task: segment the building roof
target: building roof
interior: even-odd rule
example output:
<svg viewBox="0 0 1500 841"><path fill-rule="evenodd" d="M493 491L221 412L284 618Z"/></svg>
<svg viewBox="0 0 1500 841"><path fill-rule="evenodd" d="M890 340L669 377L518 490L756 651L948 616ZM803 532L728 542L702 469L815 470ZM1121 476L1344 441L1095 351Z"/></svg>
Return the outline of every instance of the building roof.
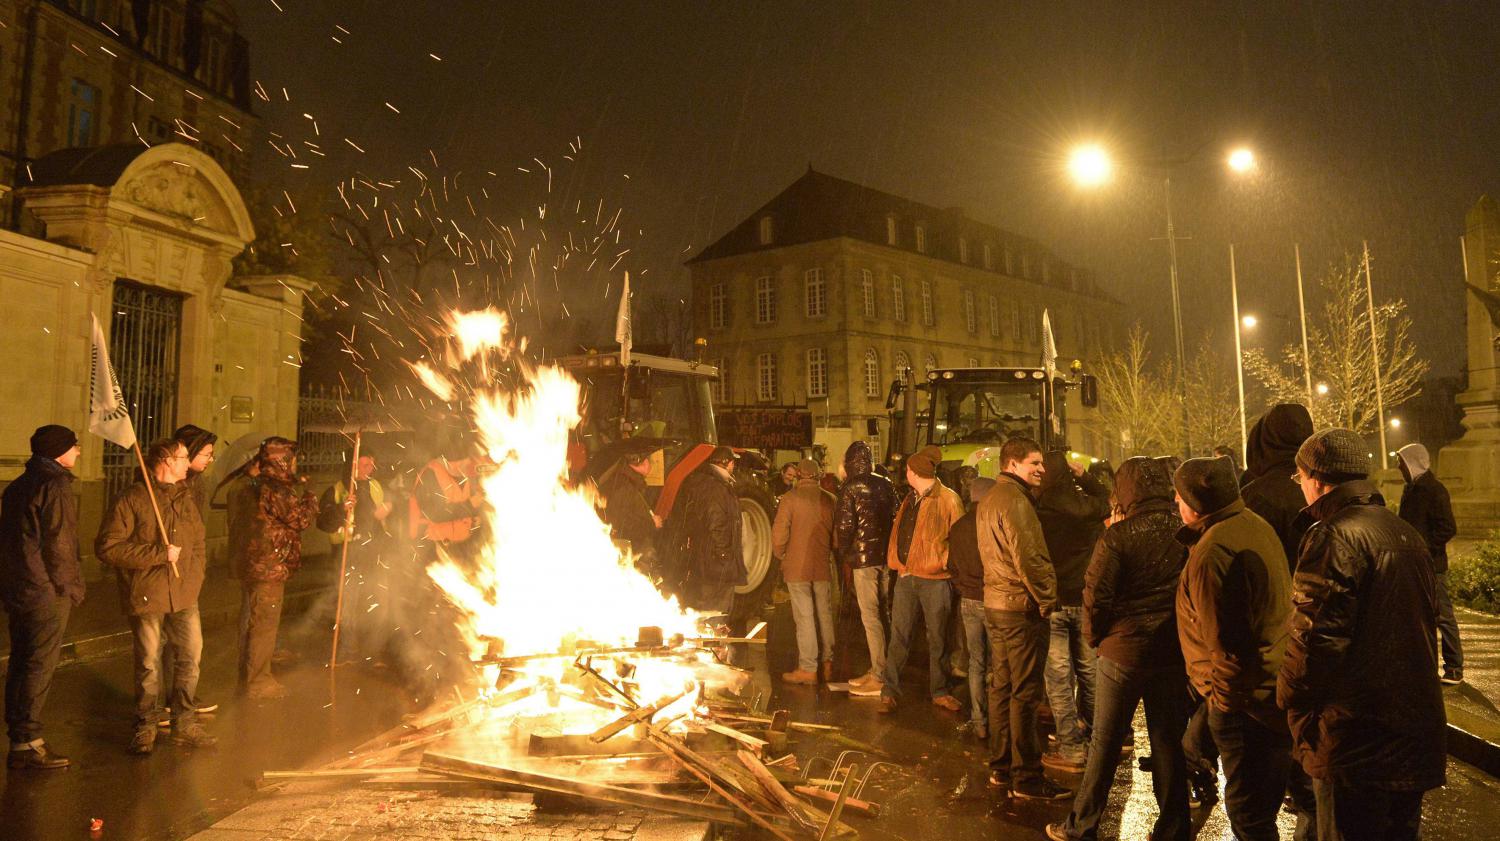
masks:
<svg viewBox="0 0 1500 841"><path fill-rule="evenodd" d="M920 223L925 229L925 256L983 271L982 248L987 242L993 246L993 271L1004 273L1003 249L1010 247L1018 261L1024 253L1034 259L1034 279L1041 279L1041 259L1049 260L1053 283L1066 287L1069 282L1069 270L1077 269L1079 277L1077 291L1101 296L1089 272L1061 261L1035 240L969 218L961 208L939 208L809 169L808 171L744 220L686 262L690 264L842 237L915 252L915 226ZM769 215L773 230L770 244L761 243L760 222ZM887 242L888 219L897 221L897 242L893 247ZM966 238L969 251L967 263L961 260L959 238ZM1013 276L1020 276L1019 264Z"/></svg>
<svg viewBox="0 0 1500 841"><path fill-rule="evenodd" d="M30 177L22 176L20 186L87 185L112 187L133 161L147 151L147 147L138 142L90 147L72 148L55 151L35 160L26 169Z"/></svg>

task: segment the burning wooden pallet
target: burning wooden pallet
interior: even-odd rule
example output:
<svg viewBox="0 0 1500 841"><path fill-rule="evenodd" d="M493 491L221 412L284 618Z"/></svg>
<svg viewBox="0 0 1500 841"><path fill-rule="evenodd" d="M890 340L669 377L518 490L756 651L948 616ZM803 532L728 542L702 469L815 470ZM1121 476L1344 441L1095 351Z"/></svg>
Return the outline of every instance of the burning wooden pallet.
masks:
<svg viewBox="0 0 1500 841"><path fill-rule="evenodd" d="M705 687L742 683L748 675L721 662L713 649L697 643L671 646L648 640L652 645L515 658L491 657L487 665L500 670L495 691L418 715L364 743L317 771L266 772L264 782L340 778L407 788L435 788L476 784L580 801L648 809L672 815L732 825L753 825L778 839L844 837L855 831L840 819L847 809L873 815L872 805L849 798L857 779L851 768L838 791L797 785L797 757L788 751L791 732L817 730L835 734L838 728L791 721L785 710L763 717L732 696L708 697ZM645 690L640 675L670 665L695 676L678 691Z"/></svg>

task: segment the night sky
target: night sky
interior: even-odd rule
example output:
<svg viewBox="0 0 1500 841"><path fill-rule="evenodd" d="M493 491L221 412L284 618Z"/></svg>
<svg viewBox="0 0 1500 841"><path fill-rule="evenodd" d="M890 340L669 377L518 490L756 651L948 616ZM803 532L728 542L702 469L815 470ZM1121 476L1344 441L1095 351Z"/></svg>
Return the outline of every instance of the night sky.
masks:
<svg viewBox="0 0 1500 841"><path fill-rule="evenodd" d="M1189 343L1211 325L1229 353L1228 242L1237 243L1243 310L1262 316L1261 339L1290 340L1296 311L1291 243L1301 242L1308 276L1370 240L1377 298L1399 296L1410 302L1420 351L1441 375L1456 374L1463 363L1460 239L1464 213L1482 193L1500 189L1499 12L1494 4L1295 3L559 3L236 0L252 50L252 74L278 101L256 104L264 127L289 139L312 138L311 114L329 155L298 171L262 143L257 177L296 184L331 183L353 171L399 174L408 163L434 154L446 172L494 172L495 191L520 214L547 198L532 158L554 167L553 199L617 206L636 241L629 262L646 294L686 295L684 260L764 203L808 167L979 218L1047 243L1063 258L1086 266L1152 330L1164 352L1170 323L1160 173L1122 160L1120 176L1105 189L1082 193L1061 172L1067 150L1078 141L1101 140L1123 158L1197 157L1173 176L1181 260ZM1236 183L1223 167L1223 154L1240 142L1256 149L1262 171ZM562 159L576 138L584 150L571 163Z"/></svg>

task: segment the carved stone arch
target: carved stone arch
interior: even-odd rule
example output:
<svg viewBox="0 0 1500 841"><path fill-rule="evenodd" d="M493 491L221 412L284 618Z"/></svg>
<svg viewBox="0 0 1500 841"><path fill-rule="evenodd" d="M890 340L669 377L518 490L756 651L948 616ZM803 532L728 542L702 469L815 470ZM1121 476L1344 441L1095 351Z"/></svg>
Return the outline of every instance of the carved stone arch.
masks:
<svg viewBox="0 0 1500 841"><path fill-rule="evenodd" d="M232 179L213 158L193 147L179 143L165 143L143 150L122 171L110 191L111 203L121 202L161 214L191 228L202 229L221 235L227 245L229 239L237 240L241 247L254 239L254 230L249 211Z"/></svg>

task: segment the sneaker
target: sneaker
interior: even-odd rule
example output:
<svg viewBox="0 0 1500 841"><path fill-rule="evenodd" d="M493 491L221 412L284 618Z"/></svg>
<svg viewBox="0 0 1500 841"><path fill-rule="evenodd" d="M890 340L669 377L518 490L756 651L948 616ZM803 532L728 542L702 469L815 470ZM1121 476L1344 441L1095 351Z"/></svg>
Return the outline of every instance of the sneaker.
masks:
<svg viewBox="0 0 1500 841"><path fill-rule="evenodd" d="M136 729L128 749L131 754L144 755L152 753L154 749L157 734L156 729L148 725Z"/></svg>
<svg viewBox="0 0 1500 841"><path fill-rule="evenodd" d="M1190 773L1189 802L1190 808L1209 807L1218 801L1217 776L1205 773Z"/></svg>
<svg viewBox="0 0 1500 841"><path fill-rule="evenodd" d="M868 672L857 677L851 679L847 682L853 687L861 687L873 682L880 683L880 678L873 672Z"/></svg>
<svg viewBox="0 0 1500 841"><path fill-rule="evenodd" d="M952 712L960 712L963 708L961 703L954 697L950 695L940 695L932 699L932 704L940 708L948 710Z"/></svg>
<svg viewBox="0 0 1500 841"><path fill-rule="evenodd" d="M65 768L70 765L70 758L49 750L45 742L37 745L17 750L13 749L8 752L7 764L10 769L51 770Z"/></svg>
<svg viewBox="0 0 1500 841"><path fill-rule="evenodd" d="M1058 751L1043 754L1041 760L1043 765L1064 772L1077 774L1084 771L1086 763L1086 755L1081 751Z"/></svg>
<svg viewBox="0 0 1500 841"><path fill-rule="evenodd" d="M818 674L813 671L807 671L798 669L781 675L782 682L790 684L803 685L816 685L818 681Z"/></svg>
<svg viewBox="0 0 1500 841"><path fill-rule="evenodd" d="M1056 801L1065 799L1072 796L1073 790L1057 785L1049 780L1043 778L1036 780L1017 783L1011 789L1012 796L1018 799Z"/></svg>
<svg viewBox="0 0 1500 841"><path fill-rule="evenodd" d="M1052 841L1072 841L1066 830L1066 826L1064 822L1048 824L1045 829L1045 833L1048 839Z"/></svg>
<svg viewBox="0 0 1500 841"><path fill-rule="evenodd" d="M978 741L982 742L987 739L987 726L985 722L981 721L970 720L958 726L957 731L961 738L967 738L971 737Z"/></svg>
<svg viewBox="0 0 1500 841"><path fill-rule="evenodd" d="M861 684L851 686L850 695L858 697L880 697L883 693L884 683L877 680Z"/></svg>
<svg viewBox="0 0 1500 841"><path fill-rule="evenodd" d="M991 770L987 777L987 785L993 788L1005 789L1009 789L1011 782L1008 772L1003 771Z"/></svg>
<svg viewBox="0 0 1500 841"><path fill-rule="evenodd" d="M211 748L216 746L218 741L216 737L211 734L201 725L194 722L178 730L173 737L174 743L192 748Z"/></svg>
<svg viewBox="0 0 1500 841"><path fill-rule="evenodd" d="M1462 671L1454 671L1450 670L1444 672L1440 679L1441 684L1446 685L1460 685L1463 681Z"/></svg>
<svg viewBox="0 0 1500 841"><path fill-rule="evenodd" d="M878 711L882 714L893 714L898 708L898 703L895 697L891 696L882 696Z"/></svg>

